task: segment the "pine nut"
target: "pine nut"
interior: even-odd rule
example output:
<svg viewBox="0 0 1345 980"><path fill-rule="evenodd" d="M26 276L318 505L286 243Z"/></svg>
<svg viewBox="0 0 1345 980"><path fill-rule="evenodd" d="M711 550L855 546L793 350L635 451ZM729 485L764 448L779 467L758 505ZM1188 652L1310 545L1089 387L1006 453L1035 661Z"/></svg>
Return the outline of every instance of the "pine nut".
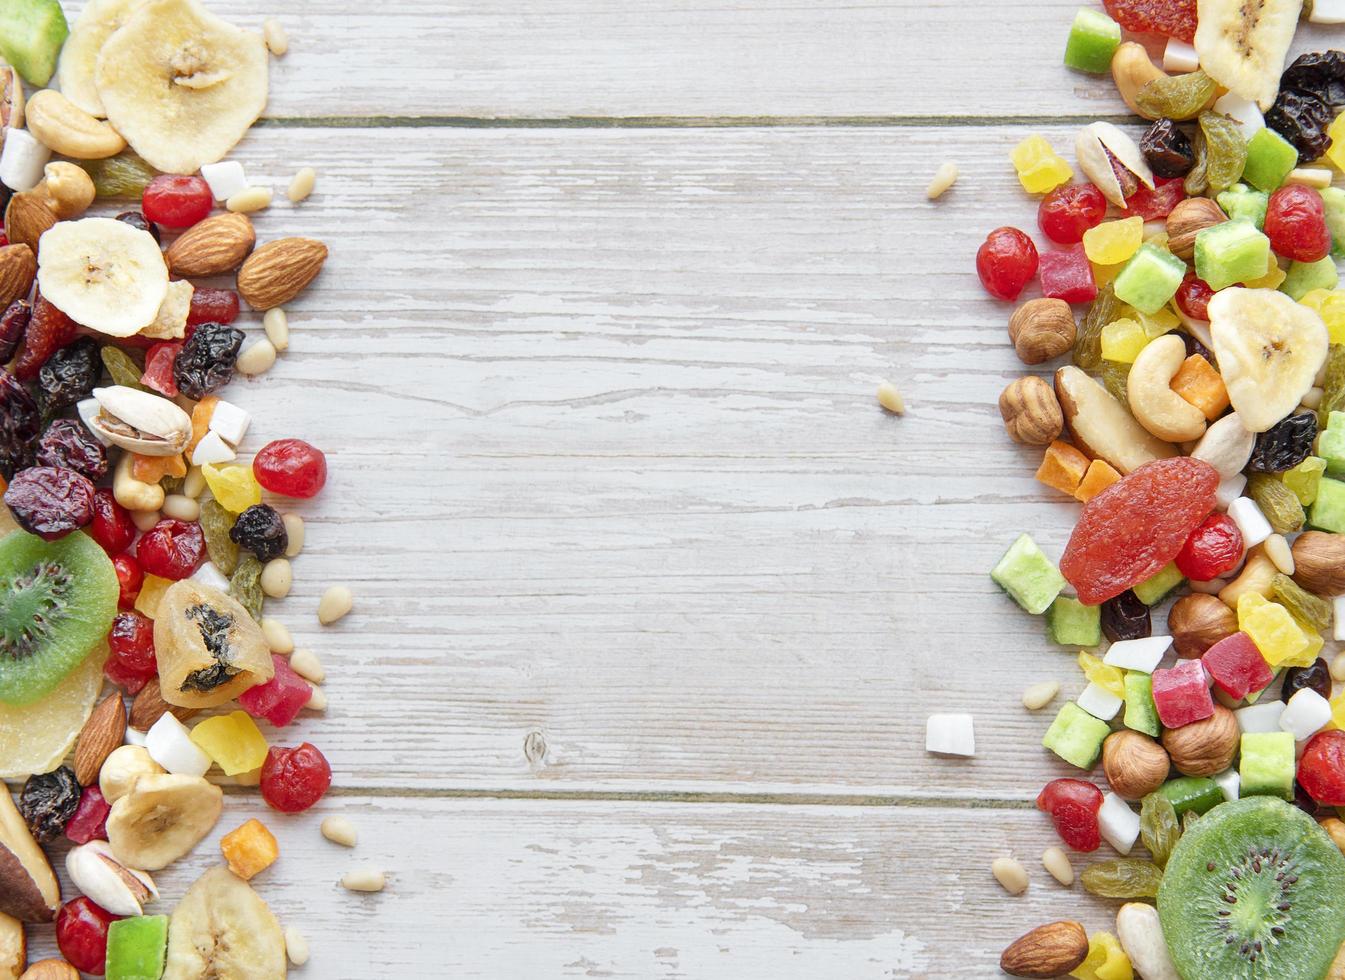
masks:
<svg viewBox="0 0 1345 980"><path fill-rule="evenodd" d="M229 197L225 204L226 209L231 212L244 213L251 213L267 208L271 204L273 193L269 187L258 186L254 185L246 188Z"/></svg>
<svg viewBox="0 0 1345 980"><path fill-rule="evenodd" d="M294 649L294 643L290 632L284 624L271 617L263 617L259 625L264 638L271 652L283 655L291 654Z"/></svg>
<svg viewBox="0 0 1345 980"><path fill-rule="evenodd" d="M264 566L260 576L260 584L263 591L267 596L274 598L285 598L289 593L292 586L292 566L286 558L278 558L269 562Z"/></svg>
<svg viewBox="0 0 1345 980"><path fill-rule="evenodd" d="M1294 168L1286 177L1283 183L1287 185L1298 185L1321 189L1331 186L1332 172L1329 168Z"/></svg>
<svg viewBox="0 0 1345 980"><path fill-rule="evenodd" d="M252 344L238 356L235 366L238 371L248 376L255 376L265 373L276 363L276 349L269 339L261 339Z"/></svg>
<svg viewBox="0 0 1345 980"><path fill-rule="evenodd" d="M1019 895L1027 890L1029 883L1028 873L1021 863L1015 858L996 858L991 867L992 874L1002 887L1011 895Z"/></svg>
<svg viewBox="0 0 1345 980"><path fill-rule="evenodd" d="M1051 702L1059 691L1059 682L1049 681L1034 684L1028 687L1022 695L1022 702L1025 708L1032 711L1038 710Z"/></svg>
<svg viewBox="0 0 1345 980"><path fill-rule="evenodd" d="M187 522L194 522L198 520L200 513L200 505L196 500L189 496L182 494L173 494L166 496L162 510L164 516L177 520Z"/></svg>
<svg viewBox="0 0 1345 980"><path fill-rule="evenodd" d="M325 669L317 656L312 650L304 648L295 650L289 661L293 670L305 679L315 684L321 684L325 679Z"/></svg>
<svg viewBox="0 0 1345 980"><path fill-rule="evenodd" d="M328 700L323 689L319 686L312 686L309 700L305 704L305 708L316 711L325 712L328 706Z"/></svg>
<svg viewBox="0 0 1345 980"><path fill-rule="evenodd" d="M282 516L282 520L287 533L287 547L284 555L289 558L293 558L299 555L303 548L305 537L305 523L299 515L287 513Z"/></svg>
<svg viewBox="0 0 1345 980"><path fill-rule="evenodd" d="M338 621L350 612L353 606L353 594L347 586L332 586L325 591L320 600L317 612L319 622L323 625L330 625Z"/></svg>
<svg viewBox="0 0 1345 980"><path fill-rule="evenodd" d="M341 885L348 890L360 892L381 892L386 884L385 874L379 870L367 867L348 872L341 879Z"/></svg>
<svg viewBox="0 0 1345 980"><path fill-rule="evenodd" d="M1046 849L1042 856L1042 863L1046 870L1063 886L1070 887L1074 881L1074 871L1068 857L1060 847L1053 846Z"/></svg>
<svg viewBox="0 0 1345 980"><path fill-rule="evenodd" d="M903 415L905 411L904 401L900 393L892 383L884 381L879 386L877 392L877 399L880 405L887 411L897 415Z"/></svg>
<svg viewBox="0 0 1345 980"><path fill-rule="evenodd" d="M193 499L199 499L206 487L206 483L202 469L198 466L193 466L189 470L187 475L184 479L182 490L183 494Z"/></svg>
<svg viewBox="0 0 1345 980"><path fill-rule="evenodd" d="M312 192L315 186L316 174L312 167L304 167L296 173L287 190L287 196L291 202L298 203L306 199Z"/></svg>
<svg viewBox="0 0 1345 980"><path fill-rule="evenodd" d="M1295 564L1290 546L1283 534L1273 534L1263 542L1265 553L1278 570L1286 575L1294 574Z"/></svg>
<svg viewBox="0 0 1345 980"><path fill-rule="evenodd" d="M953 186L959 175L958 166L950 161L942 164L936 172L927 188L927 199L935 200Z"/></svg>
<svg viewBox="0 0 1345 980"><path fill-rule="evenodd" d="M310 955L308 943L304 936L293 927L287 927L284 932L284 937L287 955L292 965L297 966L302 966L308 962Z"/></svg>
<svg viewBox="0 0 1345 980"><path fill-rule="evenodd" d="M1329 670L1333 679L1337 681L1345 681L1345 652L1341 652L1336 655L1331 662Z"/></svg>
<svg viewBox="0 0 1345 980"><path fill-rule="evenodd" d="M352 848L356 846L358 837L357 829L352 821L345 817L334 814L323 819L320 826L321 833L328 840L346 847Z"/></svg>
<svg viewBox="0 0 1345 980"><path fill-rule="evenodd" d="M288 37L283 27L277 19L269 18L263 22L263 35L266 46L272 55L280 57L286 54L288 50Z"/></svg>
<svg viewBox="0 0 1345 980"><path fill-rule="evenodd" d="M275 307L265 313L263 319L263 326L267 337L277 351L285 351L289 345L289 332L287 314L283 308Z"/></svg>
<svg viewBox="0 0 1345 980"><path fill-rule="evenodd" d="M155 526L161 518L159 510L133 510L131 513L132 521L140 532L147 532Z"/></svg>
<svg viewBox="0 0 1345 980"><path fill-rule="evenodd" d="M1301 403L1303 407L1314 411L1318 409L1324 396L1324 389L1315 386L1308 389L1301 399Z"/></svg>

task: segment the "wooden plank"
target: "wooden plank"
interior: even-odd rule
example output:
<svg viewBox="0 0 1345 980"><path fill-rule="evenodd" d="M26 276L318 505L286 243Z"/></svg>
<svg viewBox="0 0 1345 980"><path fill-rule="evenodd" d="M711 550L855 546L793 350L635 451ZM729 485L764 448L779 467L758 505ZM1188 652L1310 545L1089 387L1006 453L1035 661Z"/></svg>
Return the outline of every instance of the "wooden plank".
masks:
<svg viewBox="0 0 1345 980"><path fill-rule="evenodd" d="M1038 812L914 808L397 799L329 798L317 811L295 817L267 816L282 848L281 861L254 881L281 920L309 937L313 959L294 976L340 978L383 976L685 978L842 976L856 980L993 975L1001 948L1032 925L1060 918L1076 918L1092 929L1110 928L1115 905L1060 886L1043 871L1037 858L1055 835ZM216 838L256 812L248 797L229 797L225 818L192 857L155 876L163 897L151 911L170 911L191 881L218 856ZM1014 852L1028 868L1033 884L1022 898L1007 897L987 871L992 858ZM366 863L387 870L390 884L381 895L352 895L337 885L343 872ZM326 812L353 818L362 836L353 853L321 839L316 826ZM31 929L35 956L53 952L50 926Z"/></svg>

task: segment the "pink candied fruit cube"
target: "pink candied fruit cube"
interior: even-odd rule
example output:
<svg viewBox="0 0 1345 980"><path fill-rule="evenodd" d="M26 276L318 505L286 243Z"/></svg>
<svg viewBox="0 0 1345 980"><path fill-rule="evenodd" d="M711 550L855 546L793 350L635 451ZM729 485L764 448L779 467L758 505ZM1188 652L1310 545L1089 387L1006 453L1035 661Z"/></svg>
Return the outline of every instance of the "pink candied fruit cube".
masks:
<svg viewBox="0 0 1345 980"><path fill-rule="evenodd" d="M1042 253L1039 258L1039 274L1042 291L1045 297L1062 299L1068 303L1090 303L1098 294L1092 266L1087 258L1082 243L1071 247Z"/></svg>
<svg viewBox="0 0 1345 980"><path fill-rule="evenodd" d="M1243 632L1236 632L1212 645L1200 660L1218 688L1233 698L1242 699L1250 693L1262 690L1273 680L1274 674L1250 636Z"/></svg>
<svg viewBox="0 0 1345 980"><path fill-rule="evenodd" d="M1213 703L1202 663L1198 658L1181 661L1172 668L1155 670L1152 676L1152 695L1161 723L1168 728L1177 728L1210 717L1213 713Z"/></svg>
<svg viewBox="0 0 1345 980"><path fill-rule="evenodd" d="M252 687L239 696L238 702L253 718L263 718L279 728L291 723L311 697L312 687L292 669L286 659L278 655L272 654L275 670L274 676L263 684Z"/></svg>
<svg viewBox="0 0 1345 980"><path fill-rule="evenodd" d="M111 808L96 784L84 789L74 812L64 828L65 835L75 844L84 844L94 839L107 840L106 824Z"/></svg>

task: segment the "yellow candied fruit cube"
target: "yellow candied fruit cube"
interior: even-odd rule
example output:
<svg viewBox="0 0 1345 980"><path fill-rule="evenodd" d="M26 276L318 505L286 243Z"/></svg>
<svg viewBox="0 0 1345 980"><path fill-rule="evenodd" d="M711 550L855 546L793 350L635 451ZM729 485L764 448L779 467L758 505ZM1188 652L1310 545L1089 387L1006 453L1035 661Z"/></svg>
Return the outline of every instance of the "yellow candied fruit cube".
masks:
<svg viewBox="0 0 1345 980"><path fill-rule="evenodd" d="M1345 730L1345 690L1343 690L1330 700L1332 712L1332 721L1328 724L1327 728Z"/></svg>
<svg viewBox="0 0 1345 980"><path fill-rule="evenodd" d="M135 609L143 615L151 619L156 618L160 603L165 593L175 583L170 580L146 573L143 579L143 583L135 603Z"/></svg>
<svg viewBox="0 0 1345 980"><path fill-rule="evenodd" d="M1321 316L1327 327L1330 344L1345 344L1345 291L1338 290L1314 289L1305 294L1299 302L1312 309Z"/></svg>
<svg viewBox="0 0 1345 980"><path fill-rule="evenodd" d="M1125 694L1124 681L1124 674L1119 668L1107 665L1099 658L1081 650L1076 661L1090 682L1095 683L1104 688L1117 697L1124 698Z"/></svg>
<svg viewBox="0 0 1345 980"><path fill-rule="evenodd" d="M249 880L275 862L279 855L278 845L275 837L263 823L254 817L222 837L220 841L220 848L230 870L243 880Z"/></svg>
<svg viewBox="0 0 1345 980"><path fill-rule="evenodd" d="M1069 164L1052 149L1048 141L1040 135L1034 135L1026 138L1015 147L1010 156L1023 188L1030 193L1045 193L1073 179L1073 171Z"/></svg>
<svg viewBox="0 0 1345 980"><path fill-rule="evenodd" d="M1151 340L1164 335L1176 329L1181 325L1180 317L1169 308L1165 307L1152 314L1145 314L1139 311L1134 311L1134 315L1145 329L1146 334Z"/></svg>
<svg viewBox="0 0 1345 980"><path fill-rule="evenodd" d="M230 513L240 514L249 507L260 503L262 498L261 488L249 466L235 464L220 466L205 463L202 467L202 473L215 500Z"/></svg>
<svg viewBox="0 0 1345 980"><path fill-rule="evenodd" d="M1114 934L1106 932L1097 932L1090 935L1088 953L1084 961L1068 975L1083 980L1133 980L1134 974L1130 960L1123 950L1118 939Z"/></svg>
<svg viewBox="0 0 1345 980"><path fill-rule="evenodd" d="M1104 265L1092 263L1095 283L1099 289L1113 282L1123 268L1127 264L1123 262L1111 265Z"/></svg>
<svg viewBox="0 0 1345 980"><path fill-rule="evenodd" d="M1138 321L1128 318L1122 318L1104 326L1100 334L1101 356L1105 360L1128 364L1133 363L1150 339L1144 328Z"/></svg>
<svg viewBox="0 0 1345 980"><path fill-rule="evenodd" d="M253 720L246 712L240 710L207 719L195 725L190 734L191 740L199 747L229 776L248 772L261 766L268 754L268 744Z"/></svg>
<svg viewBox="0 0 1345 980"><path fill-rule="evenodd" d="M1142 245L1144 221L1139 215L1128 218L1104 222L1084 232L1082 241L1086 255L1091 262L1102 265L1114 265L1126 262Z"/></svg>
<svg viewBox="0 0 1345 980"><path fill-rule="evenodd" d="M1272 667L1284 665L1291 661L1297 661L1312 644L1310 638L1285 607L1267 599L1259 593L1250 591L1240 595L1237 601L1238 628L1251 638L1266 660Z"/></svg>
<svg viewBox="0 0 1345 980"><path fill-rule="evenodd" d="M1345 171L1345 112L1341 112L1330 125L1327 130L1327 134L1331 139L1331 147L1326 151L1325 156L1337 169Z"/></svg>
<svg viewBox="0 0 1345 980"><path fill-rule="evenodd" d="M1277 289L1283 283L1287 276L1286 272L1281 268L1273 251L1269 256L1267 272L1264 276L1242 283L1246 288Z"/></svg>

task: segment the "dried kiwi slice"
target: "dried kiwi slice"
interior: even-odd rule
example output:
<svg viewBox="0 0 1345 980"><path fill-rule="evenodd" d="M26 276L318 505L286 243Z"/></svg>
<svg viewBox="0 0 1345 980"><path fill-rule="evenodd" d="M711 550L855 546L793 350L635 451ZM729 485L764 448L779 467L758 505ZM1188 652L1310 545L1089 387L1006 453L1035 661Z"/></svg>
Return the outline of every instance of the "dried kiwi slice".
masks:
<svg viewBox="0 0 1345 980"><path fill-rule="evenodd" d="M16 705L31 704L53 689L90 654L106 635L116 614L120 586L112 563L101 547L81 532L50 542L18 530L0 540L0 701Z"/></svg>
<svg viewBox="0 0 1345 980"><path fill-rule="evenodd" d="M1318 980L1325 975L1345 936L1345 858L1327 834L1309 816L1284 801L1268 797L1251 797L1216 806L1185 831L1168 861L1156 902L1173 962L1184 980Z"/></svg>

